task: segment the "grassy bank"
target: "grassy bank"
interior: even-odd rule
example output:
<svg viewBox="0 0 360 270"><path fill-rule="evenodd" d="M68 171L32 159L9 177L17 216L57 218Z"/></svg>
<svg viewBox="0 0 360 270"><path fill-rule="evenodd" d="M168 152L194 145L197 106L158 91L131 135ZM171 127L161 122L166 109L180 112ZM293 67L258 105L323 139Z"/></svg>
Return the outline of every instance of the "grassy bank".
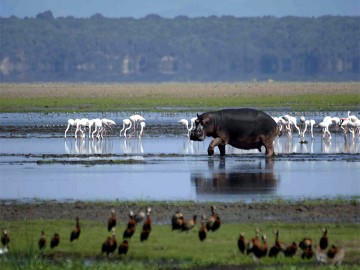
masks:
<svg viewBox="0 0 360 270"><path fill-rule="evenodd" d="M321 236L322 227L327 227L330 244L334 244L345 248L346 253L344 261L345 266L338 269L358 269L360 261L360 252L359 248L360 238L360 224L337 224L268 222L259 224L223 224L219 231L207 234L207 238L203 243L198 240L199 223L190 233L171 232L170 225L154 225L148 242L140 243L140 224L130 243L129 251L126 257L115 254L113 258L108 259L100 252L102 243L111 234L107 232L105 222L81 221L81 230L80 240L70 243L69 239L70 233L74 226L74 221L63 220L57 221L38 220L34 221L0 222L0 228L8 228L11 239L10 246L10 252L5 256L0 256L0 269L7 269L136 269L156 269L160 267L169 268L197 268L201 266L222 265L241 265L250 267L254 265L252 257L240 254L237 247L237 239L240 233L244 231L247 241L255 235L254 229L259 228L262 234L267 234L269 246L274 245L274 230L279 229L281 241L285 243L298 242L305 236L312 237L316 246ZM265 258L257 265L270 267L276 265L275 269L288 269L291 264L295 269L312 268L319 265L315 263L315 258L304 261L300 258L301 253L298 249L297 255L293 258L286 258L282 255L277 258ZM48 244L44 252L38 251L37 244L41 230L45 231ZM54 232L59 232L61 239L59 247L51 250L49 246L50 239ZM125 221L117 227L117 238L119 243L122 238L122 233L125 228Z"/></svg>
<svg viewBox="0 0 360 270"><path fill-rule="evenodd" d="M168 111L195 110L201 108L249 107L277 110L283 109L288 110L307 111L346 110L360 109L360 96L358 92L360 84L355 82L339 83L274 83L267 83L190 83L146 84L64 84L51 83L43 84L0 84L0 112L66 112L129 111Z"/></svg>

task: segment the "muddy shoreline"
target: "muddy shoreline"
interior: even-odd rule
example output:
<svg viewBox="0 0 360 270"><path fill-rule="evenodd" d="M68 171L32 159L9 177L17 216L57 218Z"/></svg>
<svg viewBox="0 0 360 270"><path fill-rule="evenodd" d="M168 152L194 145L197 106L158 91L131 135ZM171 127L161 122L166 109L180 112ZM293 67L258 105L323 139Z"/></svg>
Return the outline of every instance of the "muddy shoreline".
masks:
<svg viewBox="0 0 360 270"><path fill-rule="evenodd" d="M128 212L132 209L135 213L145 209L148 206L152 208L152 219L155 224L170 224L171 217L177 210L181 210L185 216L209 214L211 203L182 202L118 202L89 202L83 201L69 202L47 201L36 201L26 202L7 200L0 200L0 220L7 221L40 220L38 219L51 220L69 220L78 215L81 220L100 222L105 222L109 216L112 208L115 209L120 223L124 223L128 220ZM259 202L246 204L242 202L228 203L216 203L217 210L221 218L224 223L234 223L239 224L243 223L278 222L306 222L329 223L360 223L360 204L357 199L340 201L336 200L304 201L292 202L282 201L278 203L274 202Z"/></svg>

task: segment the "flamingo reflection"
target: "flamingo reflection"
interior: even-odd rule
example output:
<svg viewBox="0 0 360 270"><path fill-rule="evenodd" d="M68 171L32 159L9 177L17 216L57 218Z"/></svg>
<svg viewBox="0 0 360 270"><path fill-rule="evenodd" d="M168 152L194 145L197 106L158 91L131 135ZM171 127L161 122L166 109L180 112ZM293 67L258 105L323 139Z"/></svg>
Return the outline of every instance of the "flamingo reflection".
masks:
<svg viewBox="0 0 360 270"><path fill-rule="evenodd" d="M113 152L113 142L110 138L110 140L89 141L81 140L66 140L65 143L65 153L68 154L83 155L104 154L108 154Z"/></svg>
<svg viewBox="0 0 360 270"><path fill-rule="evenodd" d="M125 139L120 141L120 147L121 151L125 154L143 154L144 152L143 144L141 139L133 139L129 140Z"/></svg>

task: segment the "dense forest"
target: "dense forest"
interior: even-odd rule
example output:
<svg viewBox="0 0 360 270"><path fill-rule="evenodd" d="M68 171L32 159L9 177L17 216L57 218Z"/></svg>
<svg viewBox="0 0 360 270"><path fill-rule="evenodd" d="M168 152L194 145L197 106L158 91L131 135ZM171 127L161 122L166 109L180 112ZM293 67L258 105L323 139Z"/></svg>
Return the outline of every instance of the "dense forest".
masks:
<svg viewBox="0 0 360 270"><path fill-rule="evenodd" d="M271 17L240 18L230 16L189 18L182 15L171 20L153 14L140 19L128 18L106 18L97 13L90 18L59 17L55 19L51 11L47 11L32 18L0 18L0 82L59 81L127 82L194 81L284 80L331 81L360 80L360 17L323 16L318 18L288 17L279 18Z"/></svg>

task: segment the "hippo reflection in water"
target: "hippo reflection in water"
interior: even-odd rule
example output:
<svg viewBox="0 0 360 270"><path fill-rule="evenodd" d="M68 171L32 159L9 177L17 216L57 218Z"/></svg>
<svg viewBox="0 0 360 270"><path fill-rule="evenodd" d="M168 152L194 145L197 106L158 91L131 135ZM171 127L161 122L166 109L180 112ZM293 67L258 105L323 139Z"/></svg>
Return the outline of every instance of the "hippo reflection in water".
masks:
<svg viewBox="0 0 360 270"><path fill-rule="evenodd" d="M202 141L209 136L214 138L211 142L208 148L208 156L214 155L214 147L218 146L220 152L220 156L225 156L225 146L228 144L236 148L249 150L250 149L258 149L261 153L261 147L264 146L266 150L266 157L271 157L275 155L273 143L275 138L279 132L279 129L272 117L261 111L253 109L246 108L242 109L226 109L214 112L210 112L204 113L198 116L195 122L195 127L191 132L190 139L194 141Z"/></svg>
<svg viewBox="0 0 360 270"><path fill-rule="evenodd" d="M228 168L225 168L225 159L220 159L219 167L215 168L213 159L208 162L210 174L205 174L191 173L191 182L195 185L197 194L272 194L276 191L277 185L277 179L273 172L274 162L272 159L266 160L250 161L241 162L241 165Z"/></svg>

